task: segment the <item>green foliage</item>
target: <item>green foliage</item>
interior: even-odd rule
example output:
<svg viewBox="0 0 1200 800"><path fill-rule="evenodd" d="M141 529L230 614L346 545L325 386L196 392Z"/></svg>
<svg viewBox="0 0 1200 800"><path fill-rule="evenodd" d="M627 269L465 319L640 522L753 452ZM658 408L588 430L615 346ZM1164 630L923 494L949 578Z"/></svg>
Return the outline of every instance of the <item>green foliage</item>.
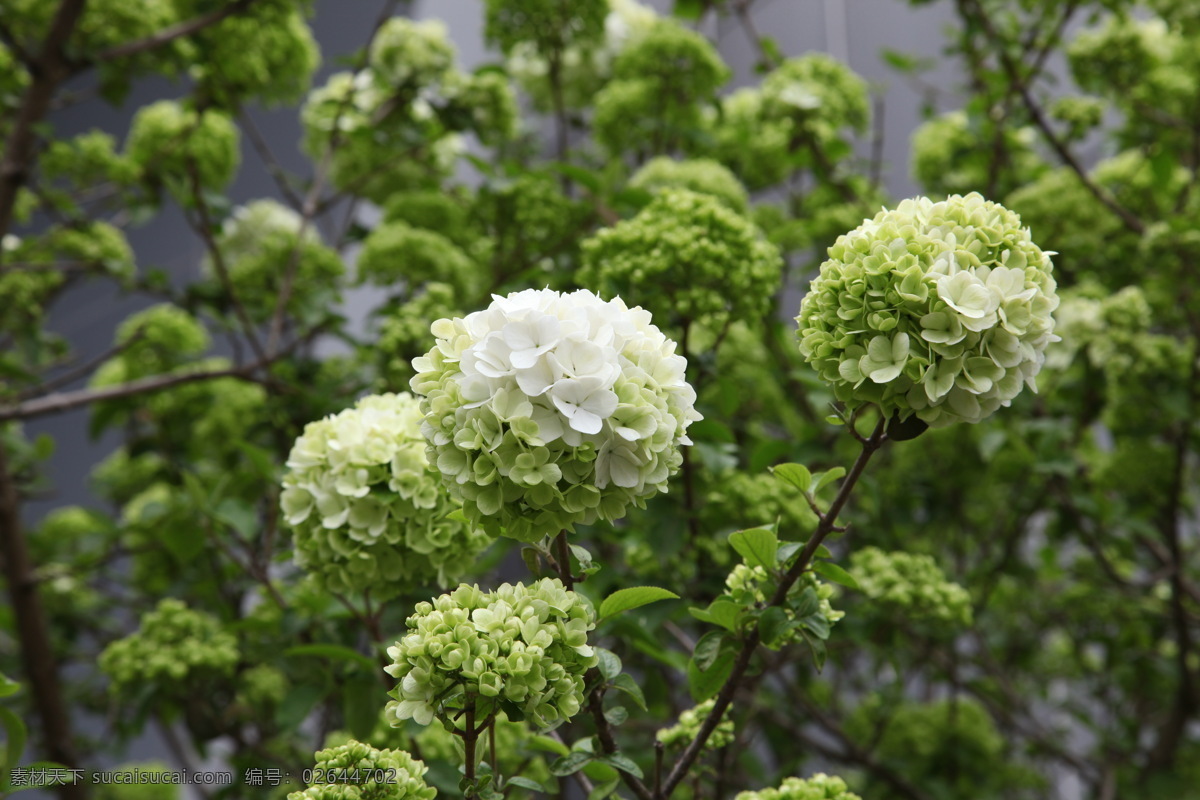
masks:
<svg viewBox="0 0 1200 800"><path fill-rule="evenodd" d="M158 761L125 764L114 770L104 770L107 774L116 773L128 775L128 783L109 783L97 784L93 795L99 800L177 800L181 794L180 786L170 782L170 776L155 783L152 778L148 780L142 777L145 773L165 775L172 772L169 765Z"/></svg>
<svg viewBox="0 0 1200 800"><path fill-rule="evenodd" d="M1005 195L1025 182L1037 177L1045 168L1034 148L1036 133L1032 127L1013 129L984 124L960 111L947 113L923 123L912 135L912 175L931 194L966 194L974 191L1000 196ZM1088 111L1077 104L1074 108L1064 105L1061 112L1083 131L1088 127ZM993 150L999 150L1008 167L1000 171ZM1000 175L1008 176L1008 183L1000 183Z"/></svg>
<svg viewBox="0 0 1200 800"><path fill-rule="evenodd" d="M125 147L126 155L140 172L141 180L154 187L165 181L178 199L186 205L193 190L221 191L232 180L240 161L238 130L228 115L216 109L193 110L176 101L163 100L144 107L135 115Z"/></svg>
<svg viewBox="0 0 1200 800"><path fill-rule="evenodd" d="M714 197L682 189L665 190L634 218L602 231L584 243L584 266L579 279L586 284L624 295L640 290L641 301L653 314L677 327L694 322L721 322L726 318L747 321L760 319L765 313L779 284L782 263L777 250L763 239L754 226Z"/></svg>

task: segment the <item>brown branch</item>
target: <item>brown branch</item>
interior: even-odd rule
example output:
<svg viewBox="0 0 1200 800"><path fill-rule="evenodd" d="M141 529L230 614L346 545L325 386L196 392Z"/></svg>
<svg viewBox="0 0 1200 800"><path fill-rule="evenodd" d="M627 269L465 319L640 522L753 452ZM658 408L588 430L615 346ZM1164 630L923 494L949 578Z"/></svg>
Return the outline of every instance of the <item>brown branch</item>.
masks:
<svg viewBox="0 0 1200 800"><path fill-rule="evenodd" d="M77 71L96 63L101 63L131 56L156 49L178 39L195 34L227 18L244 11L260 0L234 0L230 4L210 12L168 27L147 37L117 45L104 51L90 59L76 65Z"/></svg>
<svg viewBox="0 0 1200 800"><path fill-rule="evenodd" d="M72 734L69 714L61 686L47 618L40 599L34 568L21 525L19 492L9 464L5 445L0 441L0 549L3 553L4 571L10 601L12 606L25 676L30 683L35 707L40 718L48 758L69 768L79 767ZM59 796L67 800L85 797L86 785L72 783L59 786Z"/></svg>
<svg viewBox="0 0 1200 800"><path fill-rule="evenodd" d="M1111 193L1093 181L1074 154L1052 127L1045 113L1033 95L1026 80L1022 76L1018 65L1004 48L1004 41L978 0L965 0L962 11L967 12L967 6L971 7L977 20L987 34L990 41L999 43L997 47L997 56L1009 81L1018 91L1029 114L1047 142L1059 157L1075 174L1088 191L1119 218L1128 229L1140 235L1146 231L1145 222L1119 203Z"/></svg>
<svg viewBox="0 0 1200 800"><path fill-rule="evenodd" d="M881 416L871 436L864 441L859 455L840 486L838 493L794 563L782 579L767 605L778 606L783 604L791 588L806 570L825 538L835 530L837 518L873 455L886 441L886 417ZM660 794L660 799L665 800L686 776L709 738L718 725L730 704L761 640L759 629L756 625L745 637L730 674L716 696L713 708L703 722L695 738L690 742L673 767Z"/></svg>
<svg viewBox="0 0 1200 800"><path fill-rule="evenodd" d="M61 0L31 72L33 80L23 97L0 163L0 238L9 231L18 191L28 179L35 156L36 127L46 116L57 87L72 74L64 50L84 11L86 0Z"/></svg>

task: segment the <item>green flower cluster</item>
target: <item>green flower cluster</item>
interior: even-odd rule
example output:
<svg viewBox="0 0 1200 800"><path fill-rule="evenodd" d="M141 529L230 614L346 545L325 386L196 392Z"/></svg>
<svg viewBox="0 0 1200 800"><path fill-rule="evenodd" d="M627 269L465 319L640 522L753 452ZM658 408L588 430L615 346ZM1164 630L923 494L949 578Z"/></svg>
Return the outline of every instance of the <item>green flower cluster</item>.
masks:
<svg viewBox="0 0 1200 800"><path fill-rule="evenodd" d="M810 137L823 146L839 141L846 128L861 131L865 129L869 118L869 100L866 82L839 60L822 53L812 53L801 57L789 59L766 76L762 83L762 111L767 120L791 120L793 134Z"/></svg>
<svg viewBox="0 0 1200 800"><path fill-rule="evenodd" d="M220 621L208 614L190 609L181 601L169 598L161 600L156 609L144 615L138 631L112 643L101 653L98 664L101 670L111 678L113 690L124 692L147 683L160 683L178 687L203 675L226 675L231 673L239 657L236 637L222 628Z"/></svg>
<svg viewBox="0 0 1200 800"><path fill-rule="evenodd" d="M240 162L239 137L238 130L228 114L216 109L196 110L187 108L175 101L164 100L142 107L134 116L125 147L126 155L141 172L143 181L153 185L159 183L162 176L170 176L171 186L181 200L191 197L190 175L194 169L196 181L203 190L222 191L232 179Z"/></svg>
<svg viewBox="0 0 1200 800"><path fill-rule="evenodd" d="M581 227L588 223L592 211L589 207L566 196L552 174L527 172L514 179L494 182L481 187L472 210L473 219L485 233L472 250L478 261L499 265L511 274L537 266L545 267L548 280L560 279L553 271L555 257L574 248Z"/></svg>
<svg viewBox="0 0 1200 800"><path fill-rule="evenodd" d="M415 374L411 361L423 354L428 346L429 320L460 316L461 312L454 289L446 283L435 282L427 284L417 296L401 305L388 309L379 317L376 343L371 353L378 359L379 378L383 386L406 386Z"/></svg>
<svg viewBox="0 0 1200 800"><path fill-rule="evenodd" d="M320 63L320 51L302 12L307 0L260 0L240 13L232 15L188 38L194 51L188 54L187 63L202 95L227 108L234 108L244 100L253 99L267 105L294 104L308 91L312 77ZM181 19L190 19L211 11L211 0L173 0Z"/></svg>
<svg viewBox="0 0 1200 800"><path fill-rule="evenodd" d="M766 118L763 111L763 98L760 88L740 88L720 100L720 112L705 115L705 125L710 141L705 149L708 154L731 169L735 174L752 192L780 183L794 167L789 155L791 150L791 126L784 120Z"/></svg>
<svg viewBox="0 0 1200 800"><path fill-rule="evenodd" d="M290 792L287 796L288 800L432 800L438 792L424 781L426 766L403 750L378 750L367 744L352 740L346 744L318 751L315 755L315 770L323 775L357 772L382 779L357 782L334 782L311 785L303 791Z"/></svg>
<svg viewBox="0 0 1200 800"><path fill-rule="evenodd" d="M629 186L653 192L664 189L678 188L713 196L735 211L744 214L749 210L749 199L746 189L727 167L711 159L696 159L680 161L664 156L651 159L629 179Z"/></svg>
<svg viewBox="0 0 1200 800"><path fill-rule="evenodd" d="M753 224L714 197L680 189L664 190L634 218L602 230L583 244L584 264L578 279L585 284L602 286L615 293L637 293L651 312L674 323L709 321L728 313L734 320L759 320L768 315L781 279L782 259L776 247L767 242Z"/></svg>
<svg viewBox="0 0 1200 800"><path fill-rule="evenodd" d="M817 521L813 511L800 493L793 491L781 492L779 480L767 472L751 473L739 470L730 470L715 474L705 495L704 517L715 521L728 531L770 524L780 520L780 531L798 537L814 529ZM721 549L728 553L728 548L720 541Z"/></svg>
<svg viewBox="0 0 1200 800"><path fill-rule="evenodd" d="M161 303L131 315L122 322L114 335L114 344L121 349L120 353L97 370L91 383L95 386L109 385L168 371L205 352L211 346L211 338L202 324L184 309L169 303Z"/></svg>
<svg viewBox="0 0 1200 800"><path fill-rule="evenodd" d="M1035 151L1036 131L1030 126L1016 128L1006 125L997 133L994 123L971 118L963 111L953 111L926 121L913 132L911 170L915 179L931 194L952 194L986 190L991 180L993 140L997 135L1001 137L1006 168L996 172L999 177L1020 176L996 183L994 191L1002 195L1035 178L1045 169L1045 164Z"/></svg>
<svg viewBox="0 0 1200 800"><path fill-rule="evenodd" d="M289 271L293 271L288 309L292 314L321 313L337 300L339 279L346 269L342 259L334 250L322 244L315 225L309 225L301 238L302 218L295 211L271 199L261 199L236 208L225 222L217 239L233 291L251 319L262 323L270 319ZM210 274L215 271L210 259L206 259L205 268Z"/></svg>
<svg viewBox="0 0 1200 800"><path fill-rule="evenodd" d="M760 607L766 603L774 589L774 582L766 569L761 566L750 566L743 563L735 566L726 579L727 597L738 605L747 608ZM829 628L845 617L846 612L833 609L830 601L835 593L834 586L820 582L814 572L806 571L789 590L789 597L797 596L810 589L815 593L818 603L814 614L823 618ZM800 640L803 636L798 628L794 628L775 641L775 645L779 646ZM788 609L787 614L789 618L794 618L793 612Z"/></svg>
<svg viewBox="0 0 1200 800"><path fill-rule="evenodd" d="M487 543L487 537L449 516L457 507L441 486L438 474L430 468L420 430L421 416L417 400L407 393L364 397L351 409L308 424L290 452L280 500L285 519L295 532L295 561L335 592L358 592L369 588L378 597L389 597L404 588L434 580L443 585L464 572Z"/></svg>
<svg viewBox="0 0 1200 800"><path fill-rule="evenodd" d="M867 547L852 554L851 558L852 572L862 592L872 600L896 607L912 618L965 626L970 624L972 617L971 597L968 591L958 584L947 580L943 572L931 556L900 551L887 552L875 547Z"/></svg>
<svg viewBox="0 0 1200 800"><path fill-rule="evenodd" d="M284 672L269 664L258 664L240 674L238 691L236 696L237 702L253 710L256 714L276 708L284 699L289 688L289 682Z"/></svg>
<svg viewBox="0 0 1200 800"><path fill-rule="evenodd" d="M657 19L653 25L627 44L615 61L612 80L594 98L593 134L595 139L612 153L641 152L662 153L686 144L691 145L702 123L702 106L715 100L717 89L729 79L731 73L712 44L704 37L673 20Z"/></svg>
<svg viewBox="0 0 1200 800"><path fill-rule="evenodd" d="M846 784L841 778L827 775L823 773L818 773L807 779L801 779L797 777L789 777L777 788L772 788L755 791L745 791L738 794L734 800L862 800L858 795L850 792Z"/></svg>
<svg viewBox="0 0 1200 800"><path fill-rule="evenodd" d="M103 783L95 784L92 796L95 800L178 800L182 793L180 785L171 783L169 778L160 779L161 783L136 779L134 776L140 773L152 773L163 774L176 772L163 762L125 763L114 770L105 771L123 773L130 776L130 783Z"/></svg>
<svg viewBox="0 0 1200 800"><path fill-rule="evenodd" d="M122 280L131 280L136 272L134 253L123 231L109 223L102 221L90 221L77 224L54 226L40 236L27 238L15 242L8 260L47 265L62 261L78 261L91 268ZM54 276L56 280L44 282L58 286L58 270L45 270Z"/></svg>
<svg viewBox="0 0 1200 800"><path fill-rule="evenodd" d="M486 0L485 35L488 41L499 45L506 54L523 42L530 42L539 54L548 57L552 53L561 52L572 46L586 46L599 42L603 35L608 5L606 0Z"/></svg>
<svg viewBox="0 0 1200 800"><path fill-rule="evenodd" d="M802 304L798 321L801 352L847 406L876 403L885 415L906 418L914 414L932 426L943 426L958 421L978 422L1011 401L1025 384L1036 391L1034 379L1043 364L1045 345L1054 340L1052 312L1058 304L1050 259L1032 240L1016 214L974 193L937 202L924 198L903 201L895 210L884 210L835 242Z"/></svg>
<svg viewBox="0 0 1200 800"><path fill-rule="evenodd" d="M394 221L380 224L365 239L357 263L359 281L389 288L402 287L410 292L431 281L440 281L450 284L461 295L471 295L478 285L479 272L474 261L458 246L440 233L411 226L405 222Z"/></svg>
<svg viewBox="0 0 1200 800"><path fill-rule="evenodd" d="M608 0L602 40L583 44L574 43L564 48L558 56L560 88L563 106L569 109L583 108L590 104L596 93L611 78L613 63L627 44L653 26L658 17L654 10L634 0ZM536 108L545 111L553 110L555 104L554 93L549 77L550 63L535 41L517 40L507 52L506 70L531 98Z"/></svg>
<svg viewBox="0 0 1200 800"><path fill-rule="evenodd" d="M74 137L51 141L38 162L43 175L50 180L66 179L82 189L110 182L122 187L136 181L137 169L129 159L117 152L116 139L108 133L98 130L92 130Z"/></svg>
<svg viewBox="0 0 1200 800"><path fill-rule="evenodd" d="M496 298L488 309L460 318L437 320L431 329L438 341L426 356L414 360L413 391L422 396L423 432L430 445L430 455L453 492L462 498L467 517L493 534L529 541L602 518L611 521L621 517L630 503L639 505L665 488L668 477L683 461L677 447L690 443L685 430L700 415L694 411L695 392L686 381L686 361L641 308L629 309L619 297L607 302L585 290L563 295L550 290L529 290Z"/></svg>
<svg viewBox="0 0 1200 800"><path fill-rule="evenodd" d="M491 593L463 584L456 591L419 604L407 623L410 632L387 650L394 663L385 670L399 681L385 712L393 726L409 718L428 726L436 716L444 720L455 717L451 710L482 699L513 707L543 726L575 716L583 703L584 673L598 661L586 637L595 624L592 609L584 598L566 589L558 579L544 579L531 585L505 583Z"/></svg>
<svg viewBox="0 0 1200 800"><path fill-rule="evenodd" d="M473 130L483 142L493 143L509 137L516 120L516 105L508 82L486 72L465 77L454 68L455 52L442 23L393 18L386 23L369 53L367 67L357 73L341 72L331 75L326 84L309 95L301 114L305 132L304 149L318 161L331 151L331 176L336 187L384 204L397 192L438 188L451 173L466 144L458 131Z"/></svg>
<svg viewBox="0 0 1200 800"><path fill-rule="evenodd" d="M715 707L716 698L712 698L681 713L677 723L673 727L660 729L656 735L657 741L668 747L676 745L686 745L695 739L703 722ZM733 742L735 735L735 728L733 720L729 718L731 705L726 711L706 742L705 747L714 750L722 748Z"/></svg>

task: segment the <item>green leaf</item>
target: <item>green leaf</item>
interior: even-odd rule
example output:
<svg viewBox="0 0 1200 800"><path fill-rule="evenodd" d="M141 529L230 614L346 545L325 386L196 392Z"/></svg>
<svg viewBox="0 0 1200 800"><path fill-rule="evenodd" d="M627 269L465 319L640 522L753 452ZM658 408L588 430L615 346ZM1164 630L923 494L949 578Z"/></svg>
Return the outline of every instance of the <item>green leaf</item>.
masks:
<svg viewBox="0 0 1200 800"><path fill-rule="evenodd" d="M611 680L621 673L622 667L621 659L614 653L604 648L595 647L594 651L598 658L598 669L602 676L607 680Z"/></svg>
<svg viewBox="0 0 1200 800"><path fill-rule="evenodd" d="M898 415L893 415L888 424L886 430L889 438L896 441L905 441L915 439L929 429L929 424L914 415L902 421Z"/></svg>
<svg viewBox="0 0 1200 800"><path fill-rule="evenodd" d="M602 763L606 763L621 771L629 773L640 779L644 777L643 772L633 760L620 753L614 753L599 759Z"/></svg>
<svg viewBox="0 0 1200 800"><path fill-rule="evenodd" d="M292 688L281 702L276 712L276 723L278 727L287 730L293 729L306 719L314 707L325 695L325 691L320 687L309 685L301 685Z"/></svg>
<svg viewBox="0 0 1200 800"><path fill-rule="evenodd" d="M8 697L14 695L19 691L21 684L9 678L0 672L0 698Z"/></svg>
<svg viewBox="0 0 1200 800"><path fill-rule="evenodd" d="M830 632L830 628L828 620L822 614L814 613L800 620L800 624L809 631L816 637L822 641L828 639Z"/></svg>
<svg viewBox="0 0 1200 800"><path fill-rule="evenodd" d="M796 463L788 463L775 466L771 470L774 475L782 481L791 485L803 492L808 492L812 481L812 476L807 467Z"/></svg>
<svg viewBox="0 0 1200 800"><path fill-rule="evenodd" d="M364 741L368 739L378 721L379 713L379 698L380 686L374 673L358 679L345 682L343 686L343 713L346 726L355 738Z"/></svg>
<svg viewBox="0 0 1200 800"><path fill-rule="evenodd" d="M505 786L514 786L546 794L554 794L553 790L532 779L521 776L514 776L506 780Z"/></svg>
<svg viewBox="0 0 1200 800"><path fill-rule="evenodd" d="M829 415L824 418L825 422L832 425L839 426L845 425L845 420L837 415Z"/></svg>
<svg viewBox="0 0 1200 800"><path fill-rule="evenodd" d="M734 656L731 652L725 650L707 670L700 671L694 661L688 663L688 680L689 690L695 703L700 703L712 697L718 692L732 672Z"/></svg>
<svg viewBox="0 0 1200 800"><path fill-rule="evenodd" d="M561 163L553 163L550 168L580 184L594 194L601 193L603 186L601 176L592 171L576 165Z"/></svg>
<svg viewBox="0 0 1200 800"><path fill-rule="evenodd" d="M612 682L614 688L627 694L644 711L648 710L642 690L630 675L623 673L615 678Z"/></svg>
<svg viewBox="0 0 1200 800"><path fill-rule="evenodd" d="M775 558L778 548L778 538L774 531L765 527L760 527L731 533L729 537L729 543L744 559L750 567L760 566L770 569L775 566Z"/></svg>
<svg viewBox="0 0 1200 800"><path fill-rule="evenodd" d="M566 745L559 741L548 736L542 735L531 736L529 740L531 746L540 750L556 754L560 756L565 756L569 754L570 750Z"/></svg>
<svg viewBox="0 0 1200 800"><path fill-rule="evenodd" d="M613 794L619 785L620 781L619 777L597 784L588 795L588 800L603 800Z"/></svg>
<svg viewBox="0 0 1200 800"><path fill-rule="evenodd" d="M834 468L814 476L814 483L812 491L814 495L831 483L843 477L847 473L844 467L835 467Z"/></svg>
<svg viewBox="0 0 1200 800"><path fill-rule="evenodd" d="M553 762L549 767L551 774L557 777L565 777L575 773L581 769L587 764L595 758L592 753L580 751L573 751Z"/></svg>
<svg viewBox="0 0 1200 800"><path fill-rule="evenodd" d="M796 617L800 619L807 617L817 612L819 608L819 598L815 590L811 587L807 587L806 589L793 599L789 599L789 603Z"/></svg>
<svg viewBox="0 0 1200 800"><path fill-rule="evenodd" d="M373 671L377 669L379 665L369 657L348 647L340 645L315 643L295 646L287 649L283 654L288 657L299 656L315 656L356 663L361 665Z"/></svg>
<svg viewBox="0 0 1200 800"><path fill-rule="evenodd" d="M818 672L822 671L826 660L827 652L826 647L823 641L814 638L802 629L801 634L811 649Z"/></svg>
<svg viewBox="0 0 1200 800"><path fill-rule="evenodd" d="M726 425L718 421L710 419L705 419L692 423L688 428L688 435L694 442L709 442L736 443L736 439L732 430Z"/></svg>
<svg viewBox="0 0 1200 800"><path fill-rule="evenodd" d="M628 718L628 710L623 706L615 706L603 712L605 718L612 726L618 726L624 723Z"/></svg>
<svg viewBox="0 0 1200 800"><path fill-rule="evenodd" d="M678 599L679 595L662 588L650 586L641 586L618 590L604 599L600 606L599 619L605 619L628 610L634 609L656 601L668 599Z"/></svg>
<svg viewBox="0 0 1200 800"><path fill-rule="evenodd" d="M16 766L24 750L27 734L26 727L19 717L8 708L0 707L0 724L4 729L6 734L5 751L5 765L4 778L7 783L8 772Z"/></svg>
<svg viewBox="0 0 1200 800"><path fill-rule="evenodd" d="M539 555L539 551L533 547L526 546L521 549L521 556L529 572L535 577L540 577L542 573Z"/></svg>
<svg viewBox="0 0 1200 800"><path fill-rule="evenodd" d="M784 610L777 606L771 606L763 611L759 621L759 630L762 641L768 646L774 645L778 639L794 626Z"/></svg>
<svg viewBox="0 0 1200 800"><path fill-rule="evenodd" d="M702 672L708 670L720 654L724 644L728 639L728 633L724 631L710 631L701 637L694 648L693 659L698 669Z"/></svg>
<svg viewBox="0 0 1200 800"><path fill-rule="evenodd" d="M818 561L813 563L812 567L813 571L821 575L829 580L852 589L859 590L860 587L856 580L843 568L831 562L825 561Z"/></svg>
<svg viewBox="0 0 1200 800"><path fill-rule="evenodd" d="M804 547L804 543L800 542L787 542L780 544L776 554L776 562L781 565L785 564L799 551Z"/></svg>

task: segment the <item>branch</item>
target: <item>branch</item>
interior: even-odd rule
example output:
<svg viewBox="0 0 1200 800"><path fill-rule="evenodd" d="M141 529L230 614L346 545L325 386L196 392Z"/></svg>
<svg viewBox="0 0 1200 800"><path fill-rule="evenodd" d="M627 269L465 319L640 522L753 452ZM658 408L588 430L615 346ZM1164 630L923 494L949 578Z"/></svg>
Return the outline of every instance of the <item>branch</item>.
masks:
<svg viewBox="0 0 1200 800"><path fill-rule="evenodd" d="M242 12L260 0L234 0L229 5L166 28L147 37L118 45L103 51L89 60L76 65L77 72L95 63L101 63L131 56L156 49L176 40L199 32L229 17Z"/></svg>
<svg viewBox="0 0 1200 800"><path fill-rule="evenodd" d="M812 535L766 605L778 606L783 604L791 588L805 571L825 538L835 530L837 518L861 476L870 459L886 440L885 430L887 419L882 414L871 436L864 441L860 453L843 482L836 496ZM667 798L686 776L710 736L717 727L730 704L761 640L757 624L745 638L732 670L716 697L713 708L703 722L695 738L687 747L673 767L662 789L660 798Z"/></svg>
<svg viewBox="0 0 1200 800"><path fill-rule="evenodd" d="M62 0L55 14L39 54L31 70L33 80L23 97L7 142L0 166L0 237L7 233L11 222L17 193L27 180L35 156L33 146L37 137L35 128L45 117L57 88L70 74L70 68L64 54L65 46L75 29L84 11L86 0Z"/></svg>
<svg viewBox="0 0 1200 800"><path fill-rule="evenodd" d="M101 401L119 399L144 393L159 391L179 385L204 380L226 377L253 380L252 374L286 354L281 352L271 359L265 359L246 365L215 370L202 370L178 374L154 376L108 387L63 392L13 405L0 406L0 422L12 419L27 419L51 414L60 413Z"/></svg>
<svg viewBox="0 0 1200 800"><path fill-rule="evenodd" d="M976 17L991 41L1001 43L997 48L997 55L1007 77L1020 94L1028 112L1048 143L1060 158L1076 175L1081 182L1095 198L1111 210L1128 229L1138 234L1144 234L1146 227L1143 221L1119 203L1111 193L1094 182L1075 156L1051 126L1044 112L1032 94L1026 80L1021 76L1018 65L1004 48L1002 38L978 0L966 0L966 4L972 6Z"/></svg>

